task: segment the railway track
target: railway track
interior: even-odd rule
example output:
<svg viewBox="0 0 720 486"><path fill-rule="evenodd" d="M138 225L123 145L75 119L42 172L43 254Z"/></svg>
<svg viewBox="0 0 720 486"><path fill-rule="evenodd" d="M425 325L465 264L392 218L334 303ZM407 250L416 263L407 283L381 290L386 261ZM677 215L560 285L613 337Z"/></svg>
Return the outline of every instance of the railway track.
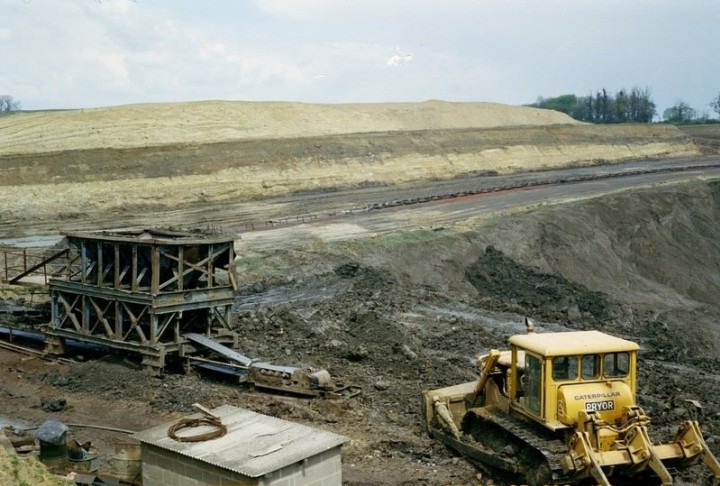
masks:
<svg viewBox="0 0 720 486"><path fill-rule="evenodd" d="M397 209L403 207L418 207L426 203L441 203L484 194L493 195L518 190L568 185L585 182L629 178L633 176L720 169L720 157L705 158L653 160L560 169L505 175L469 174L465 177L449 180L417 182L400 186L383 186L352 188L338 188L310 193L300 193L266 199L260 202L224 200L193 203L174 208L165 208L161 211L111 210L107 212L87 212L83 218L62 221L61 228L56 220L24 224L24 233L38 238L38 246L50 246L42 239L62 231L87 231L105 229L159 227L178 224L185 227L210 228L228 233L252 234L270 230L340 221L351 218L362 220L365 216L378 213L385 209Z"/></svg>
<svg viewBox="0 0 720 486"><path fill-rule="evenodd" d="M0 348L2 348L16 353L25 355L34 358L36 358L51 362L75 363L74 361L66 358L48 355L42 351L30 347L14 344L6 341L0 340Z"/></svg>
<svg viewBox="0 0 720 486"><path fill-rule="evenodd" d="M34 358L38 358L46 361L57 362L72 363L75 361L61 357L47 355L45 352L34 347L21 345L2 338L0 341L0 347L7 350ZM10 340L12 338L12 332L15 328L11 325L7 323L0 323L0 327L9 330L8 335ZM42 340L45 338L39 333L20 330L24 333L36 334L38 340ZM17 339L25 339L22 337L18 336Z"/></svg>
<svg viewBox="0 0 720 486"><path fill-rule="evenodd" d="M488 188L421 197L411 199L373 204L365 208L366 211L390 207L417 204L479 194L489 194L534 187L570 184L575 183L641 175L691 171L712 168L720 168L720 162L709 165L693 165L674 167L666 167L654 169L635 170L604 174L593 174L569 176L543 180L527 181Z"/></svg>
<svg viewBox="0 0 720 486"><path fill-rule="evenodd" d="M44 359L51 359L46 356L44 352L31 348L15 344L0 340L0 347L14 352Z"/></svg>
<svg viewBox="0 0 720 486"><path fill-rule="evenodd" d="M378 210L436 202L481 194L493 194L522 189L534 188L546 186L555 186L578 183L644 175L694 171L706 169L720 169L720 162L706 164L697 164L617 171L618 172L575 174L545 178L529 178L502 184L463 189L455 191L368 203L363 206L356 206L350 209L325 213L308 213L272 219L265 221L245 222L243 228L245 232L258 231L270 228L292 226L329 218L353 215Z"/></svg>

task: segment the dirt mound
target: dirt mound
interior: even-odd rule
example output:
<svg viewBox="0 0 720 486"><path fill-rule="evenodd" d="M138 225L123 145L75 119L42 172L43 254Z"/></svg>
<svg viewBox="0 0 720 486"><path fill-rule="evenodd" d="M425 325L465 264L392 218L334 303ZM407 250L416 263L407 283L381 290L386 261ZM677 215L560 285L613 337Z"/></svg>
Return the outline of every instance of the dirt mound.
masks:
<svg viewBox="0 0 720 486"><path fill-rule="evenodd" d="M0 154L10 154L92 149L109 147L124 148L184 144L204 144L231 140L276 139L356 133L536 125L577 124L576 120L556 111L488 103L455 103L440 101L429 101L421 103L341 104L330 105L275 102L205 101L201 102L127 105L115 107L78 110L24 113L0 118Z"/></svg>
<svg viewBox="0 0 720 486"><path fill-rule="evenodd" d="M108 402L128 397L147 403L152 409L159 413L194 413L193 403L202 403L212 407L218 406L233 400L237 397L237 388L215 386L194 376L186 377L172 372L158 377L143 373L141 368L136 362L114 356L106 356L99 359L91 359L86 362L76 363L61 370L52 369L32 377L41 383L55 387L58 392L58 397L80 393L87 393Z"/></svg>
<svg viewBox="0 0 720 486"><path fill-rule="evenodd" d="M611 302L608 297L600 292L588 290L585 286L570 281L558 274L546 273L518 264L490 245L478 260L466 269L466 276L478 292L477 305L483 308L528 315L552 321L566 323L569 327L583 329L598 328L611 317L611 312L618 312L620 307Z"/></svg>

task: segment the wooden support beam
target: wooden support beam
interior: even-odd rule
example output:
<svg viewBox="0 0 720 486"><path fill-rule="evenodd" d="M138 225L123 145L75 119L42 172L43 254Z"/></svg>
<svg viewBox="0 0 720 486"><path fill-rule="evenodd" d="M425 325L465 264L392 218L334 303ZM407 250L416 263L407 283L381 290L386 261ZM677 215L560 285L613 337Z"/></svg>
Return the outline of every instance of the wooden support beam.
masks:
<svg viewBox="0 0 720 486"><path fill-rule="evenodd" d="M158 315L158 321L159 325L156 336L153 342L160 342L162 337L169 326L173 320L176 320L178 313L174 311L173 313L162 315L162 323L160 323L160 318Z"/></svg>
<svg viewBox="0 0 720 486"><path fill-rule="evenodd" d="M160 250L156 245L151 248L151 285L150 290L151 294L155 294L159 293L160 287Z"/></svg>
<svg viewBox="0 0 720 486"><path fill-rule="evenodd" d="M119 340L123 339L124 333L124 316L120 302L116 301L114 303L115 324L114 329L113 338Z"/></svg>
<svg viewBox="0 0 720 486"><path fill-rule="evenodd" d="M90 297L86 295L81 295L82 319L82 332L86 334L90 334L90 312L91 310L89 304L88 306L88 301Z"/></svg>
<svg viewBox="0 0 720 486"><path fill-rule="evenodd" d="M138 289L139 284L138 273L138 245L132 245L132 279L131 290L135 293Z"/></svg>
<svg viewBox="0 0 720 486"><path fill-rule="evenodd" d="M97 267L96 284L99 287L103 287L103 270L104 270L102 250L102 242L98 241L96 244L96 253L97 257L96 264Z"/></svg>
<svg viewBox="0 0 720 486"><path fill-rule="evenodd" d="M74 295L75 299L72 303L67 300L65 294L58 293L56 297L57 302L62 305L65 311L65 316L70 319L77 332L82 332L82 323L80 322L75 314L76 307L82 296ZM54 327L59 328L63 328L63 323L67 320L63 318L63 322L54 322Z"/></svg>
<svg viewBox="0 0 720 486"><path fill-rule="evenodd" d="M120 254L120 247L116 244L113 249L114 268L113 287L116 289L120 289L122 280L125 272L121 273ZM125 266L125 271L127 268Z"/></svg>
<svg viewBox="0 0 720 486"><path fill-rule="evenodd" d="M180 246L178 249L177 267L178 283L178 290L182 291L184 288L184 275L185 277L184 268L184 246Z"/></svg>
<svg viewBox="0 0 720 486"><path fill-rule="evenodd" d="M106 336L113 338L114 334L113 329L105 315L113 303L106 301L106 305L103 309L96 301L96 299L90 298L90 302L94 308L97 315L97 319L98 323L102 323L104 327ZM97 323L91 330L91 334L96 334L95 329L96 331Z"/></svg>
<svg viewBox="0 0 720 486"><path fill-rule="evenodd" d="M81 240L80 248L81 268L81 281L83 284L87 283L86 278L88 270L87 267L87 254L85 241Z"/></svg>

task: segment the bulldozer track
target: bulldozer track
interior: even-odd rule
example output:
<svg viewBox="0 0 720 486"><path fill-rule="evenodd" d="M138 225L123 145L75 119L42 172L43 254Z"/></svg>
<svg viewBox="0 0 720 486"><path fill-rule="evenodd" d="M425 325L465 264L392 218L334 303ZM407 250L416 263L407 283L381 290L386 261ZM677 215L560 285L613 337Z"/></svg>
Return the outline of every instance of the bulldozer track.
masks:
<svg viewBox="0 0 720 486"><path fill-rule="evenodd" d="M567 453L567 446L561 439L550 437L545 437L544 434L539 433L538 428L529 423L501 412L494 412L486 408L475 409L476 415L509 434L541 454L547 462L552 473L552 480L554 484L566 484L572 482L571 478L567 477L564 473L561 464L562 457Z"/></svg>

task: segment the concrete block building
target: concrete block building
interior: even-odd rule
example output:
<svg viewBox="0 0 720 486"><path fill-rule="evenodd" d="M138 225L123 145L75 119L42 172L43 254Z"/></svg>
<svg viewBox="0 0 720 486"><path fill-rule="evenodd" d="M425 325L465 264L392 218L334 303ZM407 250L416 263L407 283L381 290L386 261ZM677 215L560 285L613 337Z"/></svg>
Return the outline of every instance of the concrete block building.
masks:
<svg viewBox="0 0 720 486"><path fill-rule="evenodd" d="M341 445L349 440L343 436L231 406L225 405L212 410L213 414L219 417L227 432L221 437L201 442L182 442L169 437L168 432L174 422L170 422L133 435L141 444L143 486L265 485L286 486L340 486L342 482L341 459ZM189 435L201 434L212 430L211 426L201 426L180 431ZM201 414L189 417L201 418Z"/></svg>

